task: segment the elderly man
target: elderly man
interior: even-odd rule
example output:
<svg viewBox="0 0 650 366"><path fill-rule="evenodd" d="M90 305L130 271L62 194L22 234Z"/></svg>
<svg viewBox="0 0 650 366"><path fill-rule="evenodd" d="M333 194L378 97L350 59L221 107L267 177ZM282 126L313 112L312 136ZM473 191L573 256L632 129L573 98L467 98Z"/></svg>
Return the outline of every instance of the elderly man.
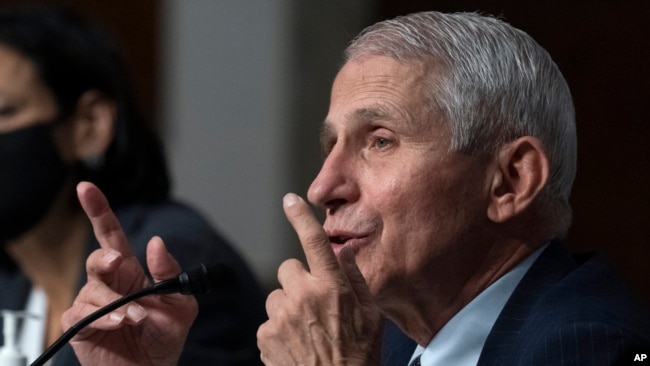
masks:
<svg viewBox="0 0 650 366"><path fill-rule="evenodd" d="M257 337L262 359L268 365L373 365L381 363L382 317L388 318L419 345L413 354L413 365L488 365L613 364L633 360L636 351L650 351L650 318L647 311L635 302L611 267L598 256L572 256L561 241L570 226L571 212L568 201L576 167L576 142L573 105L567 84L549 55L524 33L496 19L472 13L452 14L425 12L385 21L366 29L346 50L346 59L333 84L330 108L323 127L322 144L327 156L307 195L310 201L326 210L326 220L321 226L305 201L293 193L284 197L284 209L303 246L309 268L297 260L287 260L277 272L281 288L269 294L266 305L269 320L260 326ZM174 362L190 320L178 312L196 305L172 295L148 301L142 312L120 310L78 335L73 344L81 359L91 363L109 360L156 363ZM67 326L98 306L119 297L113 283L132 280L125 269L124 241L114 237L116 224L98 190L83 184L78 193L104 247L88 259L89 282L63 320ZM157 238L151 246L149 266L154 279L162 279L178 270ZM119 337L148 342L148 348L120 344ZM176 326L160 341L153 337L172 320ZM120 332L109 345L105 337ZM173 301L176 312L166 308Z"/></svg>

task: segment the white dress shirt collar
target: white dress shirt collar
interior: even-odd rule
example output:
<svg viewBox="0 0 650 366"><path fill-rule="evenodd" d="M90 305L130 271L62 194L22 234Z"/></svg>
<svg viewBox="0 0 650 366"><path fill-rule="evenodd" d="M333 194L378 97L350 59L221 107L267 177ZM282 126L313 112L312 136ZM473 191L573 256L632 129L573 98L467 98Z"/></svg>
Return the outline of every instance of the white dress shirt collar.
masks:
<svg viewBox="0 0 650 366"><path fill-rule="evenodd" d="M548 244L537 250L482 292L463 308L442 327L426 348L418 345L411 359L421 355L420 361L422 366L444 365L476 365L485 342L500 313L516 287L537 258L548 245Z"/></svg>

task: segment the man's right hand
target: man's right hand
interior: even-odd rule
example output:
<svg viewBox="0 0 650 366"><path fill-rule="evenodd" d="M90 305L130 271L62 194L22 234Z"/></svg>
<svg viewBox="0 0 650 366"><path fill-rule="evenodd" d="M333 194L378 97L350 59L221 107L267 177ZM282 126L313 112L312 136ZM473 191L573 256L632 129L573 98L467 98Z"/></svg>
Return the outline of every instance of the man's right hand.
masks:
<svg viewBox="0 0 650 366"><path fill-rule="evenodd" d="M278 279L282 287L272 292L267 299L266 307L269 318L258 330L257 337L262 360L267 365L362 365L366 366L379 364L381 341L381 314L355 261L354 254L350 248L344 248L339 258L334 254L329 239L306 202L294 194L287 194L284 201L284 209L287 217L298 235L307 260L308 268L296 259L289 259L283 263L278 271Z"/></svg>
<svg viewBox="0 0 650 366"><path fill-rule="evenodd" d="M126 305L92 323L76 335L70 342L81 364L86 365L175 365L180 357L187 334L198 312L197 301L191 296L175 294L171 295L152 295ZM101 247L90 255L86 263L87 281L70 308L63 314L62 326L67 329L101 307L126 295L152 285L137 258L133 255L124 232L101 191L91 183L81 182L76 189L81 204L92 224L95 235ZM154 236L147 246L147 265L155 282L175 277L181 272L180 266L167 251L161 239Z"/></svg>

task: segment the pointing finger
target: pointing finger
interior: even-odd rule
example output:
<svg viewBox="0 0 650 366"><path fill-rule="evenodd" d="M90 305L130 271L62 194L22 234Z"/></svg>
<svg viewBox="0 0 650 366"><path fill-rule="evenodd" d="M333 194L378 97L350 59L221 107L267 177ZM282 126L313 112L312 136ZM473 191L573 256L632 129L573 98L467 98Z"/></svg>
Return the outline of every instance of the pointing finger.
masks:
<svg viewBox="0 0 650 366"><path fill-rule="evenodd" d="M112 211L106 198L103 194L94 184L87 182L82 182L77 185L77 193L80 203L91 222L96 237L99 243L102 248L112 248L126 255L131 255L131 251L130 247L119 222Z"/></svg>
<svg viewBox="0 0 650 366"><path fill-rule="evenodd" d="M292 193L288 193L284 198L283 202L285 213L288 219L297 233L303 249L311 273L316 276L339 271L339 266L338 261L332 249L328 238L321 225L316 218L307 203L302 198Z"/></svg>

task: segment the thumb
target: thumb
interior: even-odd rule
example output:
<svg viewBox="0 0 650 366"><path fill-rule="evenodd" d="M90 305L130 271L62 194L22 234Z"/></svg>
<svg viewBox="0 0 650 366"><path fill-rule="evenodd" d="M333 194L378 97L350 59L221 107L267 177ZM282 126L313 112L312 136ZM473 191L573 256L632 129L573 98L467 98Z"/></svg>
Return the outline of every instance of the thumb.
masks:
<svg viewBox="0 0 650 366"><path fill-rule="evenodd" d="M370 305L375 303L369 288L360 270L355 261L354 251L348 247L344 247L339 254L339 259L341 268L348 279L353 290L356 295L359 302L363 305Z"/></svg>
<svg viewBox="0 0 650 366"><path fill-rule="evenodd" d="M182 270L179 264L167 250L165 245L161 238L157 236L153 236L150 240L147 246L147 266L155 283L164 280L177 276Z"/></svg>

